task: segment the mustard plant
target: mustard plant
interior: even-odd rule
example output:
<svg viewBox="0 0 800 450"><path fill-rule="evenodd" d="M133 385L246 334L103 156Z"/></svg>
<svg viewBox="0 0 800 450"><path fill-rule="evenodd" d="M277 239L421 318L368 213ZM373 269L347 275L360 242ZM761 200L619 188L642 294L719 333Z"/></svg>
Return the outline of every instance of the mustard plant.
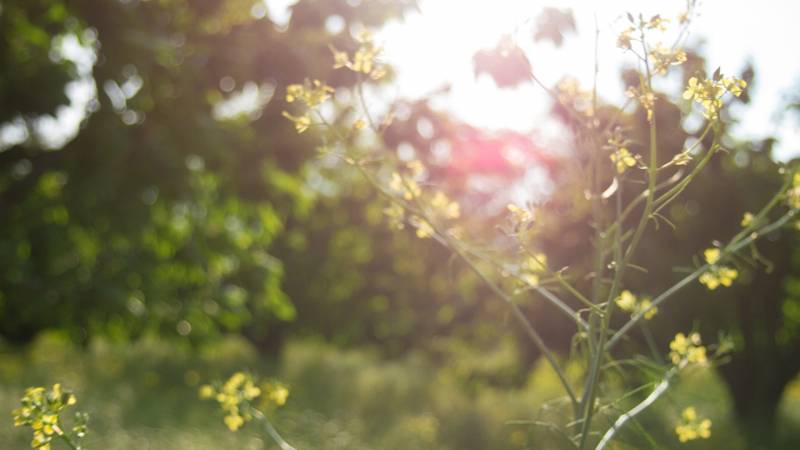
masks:
<svg viewBox="0 0 800 450"><path fill-rule="evenodd" d="M475 238L462 219L462 207L429 179L429 169L419 160L402 160L382 143L381 137L394 120L391 112L377 118L371 111L364 86L382 79L386 72L380 48L366 30L357 37L358 49L352 54L331 47L334 68L352 72L357 80L348 98L355 99L337 115L330 113L334 90L319 79L289 86L285 100L300 107L284 114L301 133L313 127L319 131L322 153L334 156L361 174L386 200L384 212L392 228L413 228L419 238L436 240L469 267L507 307L560 380L564 396L549 405L562 410L564 418L547 426L557 430L571 449L607 448L632 421L664 395L682 372L717 362L732 348L728 340L705 346L698 331L677 332L668 349L657 350L655 356L621 354L617 348L635 328L660 319L658 313L687 286L698 282L710 290L729 287L737 280L741 250L753 248L760 238L794 223L800 207L800 173L783 167L784 184L758 212L745 212L739 233L710 243L702 255L684 255L695 267L687 274L674 280L670 287L655 295L633 292L627 285L631 270L647 271L634 263L647 230L670 221L660 212L681 196L713 159L723 153L723 112L731 99L740 96L748 86L744 80L723 74L719 69L711 75L696 73L675 100L683 103L686 116L699 111L706 124L693 144L681 149L669 149L675 156L660 165L665 149L659 148L657 106L662 94L652 84L688 60L684 45L696 4L688 0L686 10L675 18L627 15L627 24L617 37L615 44L637 64L638 84L627 89L627 99L612 118L599 118L600 103L596 86L584 90L573 80L567 80L550 89L531 72L530 77L572 118L575 141L592 149L590 158L579 162L584 185L578 187L590 205L594 232L592 253L584 257L593 267L586 273L577 273L578 267L552 268L536 242L537 209L528 205L508 204L504 235L518 250L512 255ZM556 355L517 303L520 290L540 297L573 322L577 354L585 370L580 384L568 377L561 358ZM659 380L633 389L622 397L602 383L627 363L638 361L658 369ZM675 425L675 440L683 442L711 437L712 423L691 405L686 405ZM633 146L632 133L620 124L620 116L632 105L644 112L647 143ZM573 280L592 279L590 288L578 286ZM642 398L627 410L619 410L634 398ZM611 173L609 185L602 175Z"/></svg>
<svg viewBox="0 0 800 450"><path fill-rule="evenodd" d="M253 375L243 372L236 372L223 383L206 384L200 387L199 396L203 399L214 399L225 414L223 421L230 431L235 432L247 423L254 420L260 422L265 431L274 442L283 450L295 450L292 446L283 439L268 419L264 412L285 405L290 391L282 384L276 381L265 381L259 384Z"/></svg>
<svg viewBox="0 0 800 450"><path fill-rule="evenodd" d="M81 449L80 441L87 435L88 414L81 412L75 413L71 428L65 424L64 415L64 410L76 404L77 400L74 394L67 390L62 389L61 385L57 383L49 390L43 387L31 387L26 390L20 402L22 406L12 411L13 420L16 427L29 427L33 433L31 448L42 450L51 450L53 441L58 439L73 450Z"/></svg>

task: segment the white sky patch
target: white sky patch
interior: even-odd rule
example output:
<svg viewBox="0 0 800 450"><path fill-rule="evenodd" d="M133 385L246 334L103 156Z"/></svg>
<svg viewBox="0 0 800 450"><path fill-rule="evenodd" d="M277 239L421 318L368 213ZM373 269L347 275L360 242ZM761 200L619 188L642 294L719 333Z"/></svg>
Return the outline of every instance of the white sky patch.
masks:
<svg viewBox="0 0 800 450"><path fill-rule="evenodd" d="M546 84L551 85L565 75L576 77L584 87L591 87L593 77L595 14L600 32L598 89L601 96L612 101L619 101L623 95L618 73L623 64L636 64L633 55L626 55L615 46L617 34L626 26L625 11L646 16L658 13L673 18L684 8L684 1L623 0L539 2L527 0L420 0L421 13L410 13L404 21L393 21L378 37L386 49L385 58L398 69L397 94L403 96L420 97L446 83L452 86L451 94L438 105L474 125L523 131L535 130L545 138L557 139L560 132L548 116L549 102L544 92L532 85L499 91L488 77L474 78L471 58L478 49L494 46L502 35L515 32L520 45L526 49L535 73ZM752 104L736 110L741 121L734 132L741 139L761 139L776 135L781 140L774 153L780 160L800 155L800 129L793 118L778 120L788 96L797 91L800 74L800 58L795 58L791 45L800 38L800 29L793 23L800 12L800 2L785 0L762 2L757 5L741 0L705 0L696 8L699 15L692 25L690 43L703 38L707 67L711 70L718 66L727 74L738 74L750 60L756 67L756 81L752 89ZM562 48L555 49L548 41L533 45L529 27L544 6L572 8L577 22L578 36L568 35Z"/></svg>
<svg viewBox="0 0 800 450"><path fill-rule="evenodd" d="M419 98L446 84L452 85L451 94L443 98L439 105L461 119L478 126L536 132L545 139L558 141L563 132L548 115L549 101L544 93L534 86L521 86L515 89L499 90L488 77L474 78L471 57L477 50L495 45L500 36L516 31L519 42L528 52L534 71L543 82L551 85L565 75L575 76L585 86L592 86L595 14L600 31L600 73L598 84L600 95L614 102L622 97L619 69L623 63L633 64L633 59L615 47L617 33L625 26L624 12L651 14L660 13L666 17L674 17L684 6L684 1L626 0L569 0L544 2L528 0L420 0L421 13L411 12L404 21L393 21L377 36L386 48L385 58L398 70L398 81L389 92L376 93L383 103L394 97ZM795 95L800 85L800 58L794 57L793 43L800 40L800 28L794 23L800 12L800 1L776 0L755 4L742 0L703 0L698 9L699 14L692 27L692 39L702 38L709 69L721 66L723 73L736 74L751 60L756 66L756 82L751 88L752 104L735 110L740 121L735 134L742 139L760 139L776 135L779 139L775 154L780 160L800 155L800 126L794 117L782 117L781 112L790 95ZM71 104L58 109L56 115L37 120L35 131L49 148L58 148L74 137L97 90L90 76L95 54L91 49L81 47L73 37L62 42L62 55L77 62L81 78L66 88ZM533 45L526 21L534 21L544 6L572 8L575 13L579 36L568 36L562 48L557 49L547 42ZM294 0L265 0L267 16L281 26L288 24ZM29 137L18 121L0 125L0 150Z"/></svg>

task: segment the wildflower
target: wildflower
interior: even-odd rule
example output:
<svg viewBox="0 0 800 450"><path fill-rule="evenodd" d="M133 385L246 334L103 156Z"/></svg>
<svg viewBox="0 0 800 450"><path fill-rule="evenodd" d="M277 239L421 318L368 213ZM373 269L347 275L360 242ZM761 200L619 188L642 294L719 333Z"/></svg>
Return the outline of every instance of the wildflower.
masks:
<svg viewBox="0 0 800 450"><path fill-rule="evenodd" d="M432 225L426 220L418 216L412 216L410 219L411 224L416 228L416 234L418 238L423 239L428 238L434 235L435 231Z"/></svg>
<svg viewBox="0 0 800 450"><path fill-rule="evenodd" d="M681 414L681 423L675 427L675 431L678 436L678 439L683 443L700 438L707 439L712 435L710 430L712 423L710 419L700 419L694 407L686 407Z"/></svg>
<svg viewBox="0 0 800 450"><path fill-rule="evenodd" d="M383 213L387 216L390 226L396 229L400 230L404 228L404 221L405 211L402 206L393 202L390 206L383 209Z"/></svg>
<svg viewBox="0 0 800 450"><path fill-rule="evenodd" d="M212 398L218 402L225 415L223 421L230 431L236 431L253 418L256 411L251 402L262 395L262 389L255 385L255 381L251 375L241 372L236 372L227 381L220 386L203 385L200 389L199 394L201 398L208 399ZM284 404L288 395L288 390L280 384L270 383L265 385L268 389L266 399L279 407Z"/></svg>
<svg viewBox="0 0 800 450"><path fill-rule="evenodd" d="M787 202L791 208L795 208L796 209L800 208L800 172L796 172L793 177L793 181L792 188L787 191Z"/></svg>
<svg viewBox="0 0 800 450"><path fill-rule="evenodd" d="M363 119L358 119L352 124L353 129L357 131L361 130L365 128L367 124L366 123Z"/></svg>
<svg viewBox="0 0 800 450"><path fill-rule="evenodd" d="M375 81L382 79L388 72L385 66L378 64L377 60L382 51L381 47L375 45L372 35L368 30L363 30L356 39L360 45L351 58L346 52L339 51L335 47L330 46L334 59L333 69L346 68L354 72L365 74Z"/></svg>
<svg viewBox="0 0 800 450"><path fill-rule="evenodd" d="M351 64L349 57L349 55L345 52L340 51L330 44L329 47L334 57L334 64L333 68L337 69L345 67L349 67Z"/></svg>
<svg viewBox="0 0 800 450"><path fill-rule="evenodd" d="M652 301L648 298L643 298L639 304L637 308L637 313L643 313L644 320L649 320L653 318L658 312L658 308L652 306Z"/></svg>
<svg viewBox="0 0 800 450"><path fill-rule="evenodd" d="M530 222L533 218L533 217L531 212L516 205L516 204L511 203L506 206L507 210L511 213L514 220L520 223Z"/></svg>
<svg viewBox="0 0 800 450"><path fill-rule="evenodd" d="M722 102L721 97L727 92L735 96L740 96L747 84L744 80L738 79L734 77L722 77L711 79L699 80L695 77L690 77L687 87L683 94L683 98L687 100L693 100L703 106L704 110L704 116L710 120L714 120L718 118L718 114L722 107Z"/></svg>
<svg viewBox="0 0 800 450"><path fill-rule="evenodd" d="M717 264L721 257L721 250L717 248L709 248L704 251L704 257L706 261L711 267L699 277L699 282L705 285L708 289L713 290L720 286L729 287L738 276L738 271L732 267L722 266Z"/></svg>
<svg viewBox="0 0 800 450"><path fill-rule="evenodd" d="M526 284L532 286L538 286L540 280L540 276L547 271L547 256L543 253L534 253L527 257L522 263L520 267L519 278Z"/></svg>
<svg viewBox="0 0 800 450"><path fill-rule="evenodd" d="M436 212L448 219L457 219L460 215L460 207L458 203L449 199L442 191L438 191L431 200L431 205Z"/></svg>
<svg viewBox="0 0 800 450"><path fill-rule="evenodd" d="M298 133L302 133L306 131L311 126L312 122L311 117L307 114L299 116L295 116L285 111L282 114L283 116L294 123L295 129Z"/></svg>
<svg viewBox="0 0 800 450"><path fill-rule="evenodd" d="M28 388L20 402L21 407L11 411L15 426L29 426L33 432L31 444L33 448L49 450L51 442L54 436L58 436L74 446L73 439L85 436L87 428L88 415L81 413L76 414L74 427L72 429L72 437L68 434L61 420L61 414L65 408L76 404L76 397L71 393L62 389L60 384L55 384L49 392L44 387L34 387Z"/></svg>
<svg viewBox="0 0 800 450"><path fill-rule="evenodd" d="M420 196L421 190L416 181L404 177L395 171L391 176L391 180L389 185L392 190L402 195L404 199L411 200Z"/></svg>
<svg viewBox="0 0 800 450"><path fill-rule="evenodd" d="M627 169L628 167L632 167L636 165L636 161L635 157L631 154L627 148L622 147L618 149L612 154L610 156L611 161L615 163L616 169L619 174L623 174Z"/></svg>
<svg viewBox="0 0 800 450"><path fill-rule="evenodd" d="M649 55L653 63L653 71L657 74L666 74L669 67L673 65L677 65L681 64L687 60L686 52L680 49L676 50L672 50L660 44L650 50Z"/></svg>
<svg viewBox="0 0 800 450"><path fill-rule="evenodd" d="M286 99L287 103L293 103L298 101L304 103L307 107L312 108L321 104L328 100L335 90L333 88L324 84L319 80L312 81L306 80L304 84L292 84L286 87Z"/></svg>
<svg viewBox="0 0 800 450"><path fill-rule="evenodd" d="M748 227L752 224L754 219L754 215L750 212L746 212L743 216L742 220L741 221L741 226L744 227Z"/></svg>
<svg viewBox="0 0 800 450"><path fill-rule="evenodd" d="M702 364L707 362L706 349L701 343L701 339L699 333L694 332L687 336L682 333L677 334L670 344L670 358L673 363L677 365L682 366L689 364Z"/></svg>
<svg viewBox="0 0 800 450"><path fill-rule="evenodd" d="M631 49L632 34L637 30L632 27L628 27L620 33L617 39L617 44L616 42L617 47L624 49Z"/></svg>
<svg viewBox="0 0 800 450"><path fill-rule="evenodd" d="M621 310L631 313L631 315L642 314L645 320L650 320L658 313L658 307L652 307L652 302L650 298L645 297L640 300L634 294L627 290L623 290L615 300L615 302Z"/></svg>
<svg viewBox="0 0 800 450"><path fill-rule="evenodd" d="M704 251L704 257L708 264L714 264L719 261L721 253L720 249L716 248L709 248Z"/></svg>
<svg viewBox="0 0 800 450"><path fill-rule="evenodd" d="M655 15L644 25L648 29L655 29L661 31L666 31L666 24L671 20L663 18L659 15Z"/></svg>
<svg viewBox="0 0 800 450"><path fill-rule="evenodd" d="M630 312L634 311L636 306L637 300L636 296L629 291L624 289L615 301L615 302L621 310Z"/></svg>

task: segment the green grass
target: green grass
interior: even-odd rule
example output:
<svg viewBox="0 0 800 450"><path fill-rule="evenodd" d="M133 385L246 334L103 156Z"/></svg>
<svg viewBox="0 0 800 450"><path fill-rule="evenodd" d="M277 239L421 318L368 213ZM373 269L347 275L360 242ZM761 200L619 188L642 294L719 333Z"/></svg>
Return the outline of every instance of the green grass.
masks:
<svg viewBox="0 0 800 450"><path fill-rule="evenodd" d="M445 449L462 450L557 448L560 438L548 430L521 422L550 418L558 412L557 382L546 365L540 365L514 384L501 374L518 372L513 351L506 346L472 352L454 347L435 364L415 354L396 361L383 360L369 350L345 351L310 342L288 344L280 361L260 361L254 349L234 337L194 354L163 342L145 341L123 347L99 343L79 351L53 336L45 336L24 351L4 351L0 356L0 410L11 412L26 386L61 383L77 392L79 408L92 414L86 447L91 450L170 449L277 449L250 424L236 434L227 431L213 402L204 402L197 398L197 385L214 378L220 379L241 368L286 382L292 391L288 404L272 416L276 426L298 450L320 449L421 450ZM671 429L682 407L692 404L714 421L712 439L683 446L688 449L744 449L730 415L730 404L726 390L712 370L701 370L684 379L676 389L641 418L640 425L668 448L680 447ZM781 408L784 430L796 430L800 421L800 383L788 390ZM28 449L29 431L13 428L9 412L0 422L0 440L7 449ZM634 448L649 448L635 433L621 433L620 438Z"/></svg>

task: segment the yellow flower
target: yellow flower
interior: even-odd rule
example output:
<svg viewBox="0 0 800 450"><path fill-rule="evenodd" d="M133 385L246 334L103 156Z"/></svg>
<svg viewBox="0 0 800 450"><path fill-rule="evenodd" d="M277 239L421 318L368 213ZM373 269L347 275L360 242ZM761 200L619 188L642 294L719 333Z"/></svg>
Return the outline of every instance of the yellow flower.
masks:
<svg viewBox="0 0 800 450"><path fill-rule="evenodd" d="M624 173L628 167L632 167L636 164L636 160L626 147L619 148L615 153L610 155L610 158L615 164L617 172L620 174Z"/></svg>
<svg viewBox="0 0 800 450"><path fill-rule="evenodd" d="M721 253L720 249L716 248L709 248L704 251L704 258L708 264L714 264L719 261Z"/></svg>
<svg viewBox="0 0 800 450"><path fill-rule="evenodd" d="M673 363L680 366L687 364L702 364L707 362L706 352L706 348L701 345L701 339L699 333L690 333L688 337L682 333L678 333L670 343L670 358Z"/></svg>
<svg viewBox="0 0 800 450"><path fill-rule="evenodd" d="M648 298L644 298L646 299L642 299L637 308L637 311L644 312L643 316L645 320L649 320L653 318L658 312L658 307L651 307L653 302Z"/></svg>
<svg viewBox="0 0 800 450"><path fill-rule="evenodd" d="M519 222L522 223L528 222L532 220L533 216L531 212L516 205L512 203L506 206L507 210L511 213L514 219Z"/></svg>
<svg viewBox="0 0 800 450"><path fill-rule="evenodd" d="M460 215L460 205L456 202L451 200L441 191L438 190L431 201L431 206L444 217L448 219L457 219Z"/></svg>
<svg viewBox="0 0 800 450"><path fill-rule="evenodd" d="M228 415L224 417L224 422L230 431L237 431L244 423L244 419L240 415L236 414L231 414L233 415Z"/></svg>
<svg viewBox="0 0 800 450"><path fill-rule="evenodd" d="M631 312L635 310L637 302L636 296L629 291L624 289L615 301L618 306L624 311Z"/></svg>
<svg viewBox="0 0 800 450"><path fill-rule="evenodd" d="M334 64L333 68L337 69L345 67L350 67L351 63L348 54L344 52L337 50L333 45L328 45L334 57Z"/></svg>
<svg viewBox="0 0 800 450"><path fill-rule="evenodd" d="M417 237L422 239L430 237L434 235L435 231L431 224L426 220L416 216L411 217L411 222L416 228L416 233Z"/></svg>
<svg viewBox="0 0 800 450"><path fill-rule="evenodd" d="M273 383L268 383L265 388L267 392L267 398L271 401L277 406L281 406L285 404L287 400L289 395L289 391L286 387L281 384Z"/></svg>
<svg viewBox="0 0 800 450"><path fill-rule="evenodd" d="M199 390L199 394L200 398L205 399L209 399L213 397L214 395L214 390L212 386L208 385L202 385Z"/></svg>
<svg viewBox="0 0 800 450"><path fill-rule="evenodd" d="M720 284L726 287L731 287L732 283L738 276L738 270L727 267L720 267L717 271L717 276L719 280Z"/></svg>
<svg viewBox="0 0 800 450"><path fill-rule="evenodd" d="M628 27L620 33L617 39L616 45L620 48L625 49L631 49L632 34L636 31L634 27Z"/></svg>
<svg viewBox="0 0 800 450"><path fill-rule="evenodd" d="M741 221L741 226L744 227L749 227L753 222L754 216L751 212L746 212L743 216L742 220Z"/></svg>
<svg viewBox="0 0 800 450"><path fill-rule="evenodd" d="M295 128L298 133L302 133L306 131L311 126L312 122L310 117L307 113L301 116L295 116L285 111L281 114L294 123Z"/></svg>
<svg viewBox="0 0 800 450"><path fill-rule="evenodd" d="M408 179L404 177L397 172L392 173L389 185L392 190L401 194L405 200L411 200L420 196L421 190L418 184L413 180Z"/></svg>
<svg viewBox="0 0 800 450"><path fill-rule="evenodd" d="M405 212L402 206L393 202L391 205L383 209L383 213L388 217L390 225L394 228L399 229L404 229L404 220Z"/></svg>
<svg viewBox="0 0 800 450"><path fill-rule="evenodd" d="M678 436L678 439L683 443L700 438L707 439L712 435L710 430L712 423L710 419L700 419L694 407L686 407L681 414L681 423L676 426L675 431Z"/></svg>

